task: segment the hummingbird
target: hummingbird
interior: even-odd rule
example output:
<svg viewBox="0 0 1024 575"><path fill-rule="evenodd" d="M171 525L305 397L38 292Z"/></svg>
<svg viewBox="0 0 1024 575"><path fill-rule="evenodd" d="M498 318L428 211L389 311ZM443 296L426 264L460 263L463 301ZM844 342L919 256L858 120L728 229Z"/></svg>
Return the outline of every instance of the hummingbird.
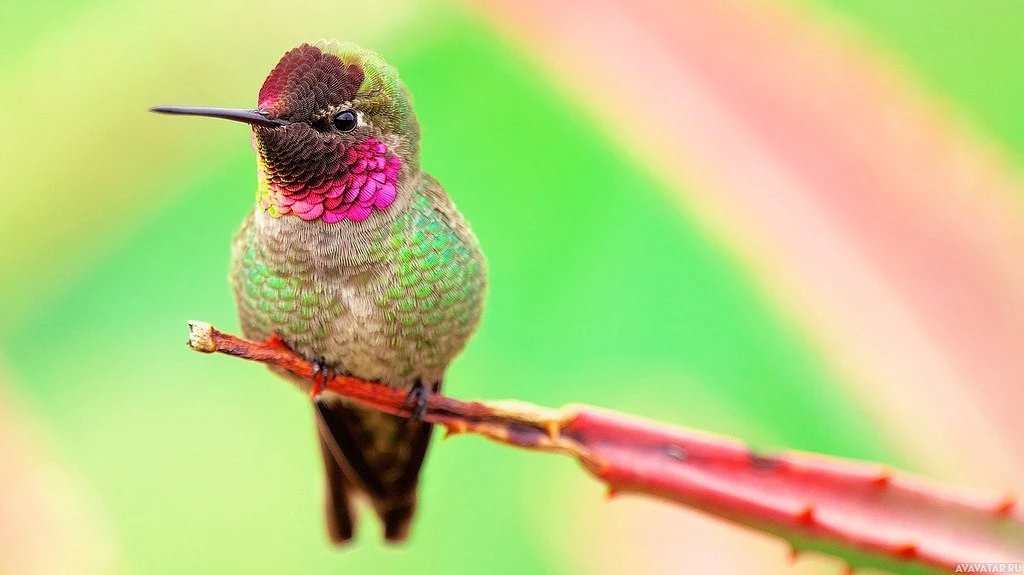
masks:
<svg viewBox="0 0 1024 575"><path fill-rule="evenodd" d="M420 419L427 395L440 391L447 368L464 347L480 321L486 285L486 265L475 236L439 182L420 169L420 128L408 91L395 68L376 53L349 43L324 40L292 49L282 57L261 86L256 109L157 106L155 112L219 118L250 124L257 161L256 199L233 239L230 276L243 334L252 339L280 338L291 350L314 363L316 371L348 375L405 390L416 408L412 419L406 419L362 407L328 391L315 395L313 412L326 476L325 512L328 535L336 546L350 541L354 534L356 501L368 501L381 521L386 542L405 541L416 507L420 472L431 437L431 425ZM275 370L309 393L315 382Z"/></svg>

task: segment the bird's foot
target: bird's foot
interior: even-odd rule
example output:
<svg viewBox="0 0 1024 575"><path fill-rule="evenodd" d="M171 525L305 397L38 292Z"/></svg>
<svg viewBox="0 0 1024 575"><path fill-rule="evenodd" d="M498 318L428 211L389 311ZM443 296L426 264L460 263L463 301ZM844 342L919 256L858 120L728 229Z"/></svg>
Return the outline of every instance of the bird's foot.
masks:
<svg viewBox="0 0 1024 575"><path fill-rule="evenodd" d="M334 377L334 372L326 364L326 359L321 357L313 361L312 383L309 394L310 398L315 400L324 390L329 380Z"/></svg>
<svg viewBox="0 0 1024 575"><path fill-rule="evenodd" d="M428 400L430 392L424 384L420 380L416 380L409 392L403 404L403 409L411 409L411 420L416 421L422 421L426 412Z"/></svg>

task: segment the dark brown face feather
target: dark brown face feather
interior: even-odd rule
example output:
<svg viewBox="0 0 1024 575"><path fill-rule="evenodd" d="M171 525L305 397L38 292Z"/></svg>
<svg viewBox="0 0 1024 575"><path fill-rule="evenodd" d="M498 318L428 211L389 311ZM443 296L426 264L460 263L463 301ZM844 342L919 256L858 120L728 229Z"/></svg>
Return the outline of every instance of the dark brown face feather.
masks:
<svg viewBox="0 0 1024 575"><path fill-rule="evenodd" d="M294 123L284 128L256 128L257 145L271 180L282 186L316 185L335 176L342 167L341 157L354 138L329 130L329 120L322 117L324 113L354 99L364 79L364 71L356 64L345 64L337 55L324 53L318 48L309 44L303 44L285 54L269 75L259 93L260 108L266 110L271 117L284 119ZM328 129L323 131L313 127Z"/></svg>
<svg viewBox="0 0 1024 575"><path fill-rule="evenodd" d="M256 127L258 151L265 164L268 177L280 187L300 189L306 186L317 187L325 181L335 178L346 166L342 160L346 149L353 142L353 138L334 134L330 135L319 132L304 124L298 123L282 128Z"/></svg>
<svg viewBox="0 0 1024 575"><path fill-rule="evenodd" d="M285 54L264 82L259 94L259 107L270 113L271 117L280 118L294 122L310 122L316 119L315 115L354 99L364 79L364 70L357 64L346 64L336 55L323 53L320 49L308 44L304 44Z"/></svg>

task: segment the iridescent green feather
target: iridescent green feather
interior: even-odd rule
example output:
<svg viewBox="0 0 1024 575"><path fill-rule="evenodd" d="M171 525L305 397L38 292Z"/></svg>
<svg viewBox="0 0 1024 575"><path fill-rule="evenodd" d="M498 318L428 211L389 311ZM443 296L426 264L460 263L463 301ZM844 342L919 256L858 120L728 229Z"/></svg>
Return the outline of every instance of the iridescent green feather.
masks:
<svg viewBox="0 0 1024 575"><path fill-rule="evenodd" d="M379 309L385 321L386 336L410 345L422 355L413 362L427 365L442 364L450 359L446 349L431 350L438 338L465 341L475 327L482 302L485 279L475 240L462 235L446 221L446 215L432 204L432 195L418 191L404 211L371 235L360 259L381 264L390 272L381 274L381 283L369 283L366 289L376 292L366 294ZM303 347L323 337L324 319L338 316L341 312L340 303L314 283L307 269L298 274L294 261L275 269L267 264L274 259L254 232L244 237L245 248L235 276L243 306L252 320L266 332L280 334L293 344Z"/></svg>

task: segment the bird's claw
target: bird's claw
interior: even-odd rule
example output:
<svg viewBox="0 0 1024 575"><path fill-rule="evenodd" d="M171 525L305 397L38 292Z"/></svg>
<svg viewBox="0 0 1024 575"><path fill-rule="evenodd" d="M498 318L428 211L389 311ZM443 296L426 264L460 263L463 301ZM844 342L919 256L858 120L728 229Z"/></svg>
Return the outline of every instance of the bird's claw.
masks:
<svg viewBox="0 0 1024 575"><path fill-rule="evenodd" d="M422 421L426 413L429 394L429 391L421 381L417 380L413 385L408 394L403 404L403 409L409 409L411 412L411 419L414 421Z"/></svg>
<svg viewBox="0 0 1024 575"><path fill-rule="evenodd" d="M309 394L310 399L316 399L323 391L326 387L328 381L333 376L333 372L326 364L325 358L318 358L312 362L312 383Z"/></svg>

